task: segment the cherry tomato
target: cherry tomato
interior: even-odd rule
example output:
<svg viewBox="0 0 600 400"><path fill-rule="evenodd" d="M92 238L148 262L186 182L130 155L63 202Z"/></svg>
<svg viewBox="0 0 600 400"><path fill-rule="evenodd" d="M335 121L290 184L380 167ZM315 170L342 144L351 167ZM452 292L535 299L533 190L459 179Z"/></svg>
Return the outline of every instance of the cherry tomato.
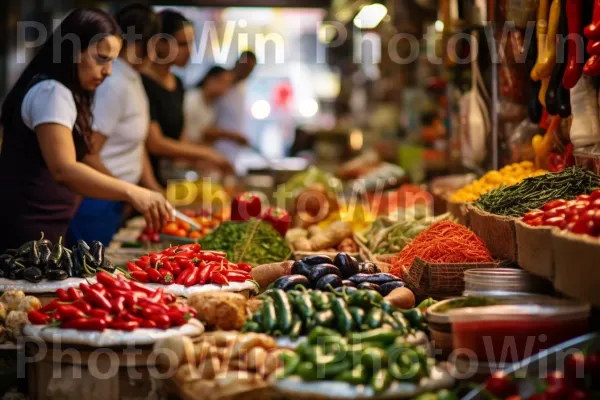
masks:
<svg viewBox="0 0 600 400"><path fill-rule="evenodd" d="M541 217L537 217L537 218L527 221L527 225L528 224L532 226L538 226L542 225L543 221L543 218Z"/></svg>
<svg viewBox="0 0 600 400"><path fill-rule="evenodd" d="M176 236L181 237L185 237L183 238L187 237L187 233L188 231L184 229L179 229L175 235Z"/></svg>
<svg viewBox="0 0 600 400"><path fill-rule="evenodd" d="M590 195L590 199L593 200L600 199L600 189L593 191Z"/></svg>
<svg viewBox="0 0 600 400"><path fill-rule="evenodd" d="M487 391L494 395L502 398L506 397L515 393L516 389L514 384L506 374L502 371L498 371L491 376L485 383L485 387Z"/></svg>
<svg viewBox="0 0 600 400"><path fill-rule="evenodd" d="M595 198L597 199L592 200L589 206L590 208L599 209L600 209L600 198Z"/></svg>
<svg viewBox="0 0 600 400"><path fill-rule="evenodd" d="M565 214L563 213L565 212L561 213L555 210L557 209L551 209L553 210L546 211L543 215L543 219L546 220L552 218L558 217Z"/></svg>
<svg viewBox="0 0 600 400"><path fill-rule="evenodd" d="M567 221L564 216L559 216L547 219L542 223L545 225L558 227L561 230L566 228L567 226Z"/></svg>
<svg viewBox="0 0 600 400"><path fill-rule="evenodd" d="M543 210L546 211L551 210L557 207L565 205L566 201L567 200L558 199L556 200L554 200L547 203L543 206Z"/></svg>
<svg viewBox="0 0 600 400"><path fill-rule="evenodd" d="M585 234L593 236L597 235L596 234L596 230L594 222L590 220L586 221L581 219L576 222L575 223L573 229L570 231L577 234Z"/></svg>
<svg viewBox="0 0 600 400"><path fill-rule="evenodd" d="M578 198L575 198L579 201L585 201L589 202L591 200L591 196L587 194L582 194L576 197Z"/></svg>
<svg viewBox="0 0 600 400"><path fill-rule="evenodd" d="M170 235L176 235L179 229L179 228L176 223L172 222L170 223L168 223L163 229L163 233Z"/></svg>
<svg viewBox="0 0 600 400"><path fill-rule="evenodd" d="M530 220L544 215L544 212L541 210L533 210L526 213L523 218L524 221Z"/></svg>
<svg viewBox="0 0 600 400"><path fill-rule="evenodd" d="M584 221L588 221L593 220L593 219L595 215L595 210L589 209L586 210L579 214L579 220Z"/></svg>
<svg viewBox="0 0 600 400"><path fill-rule="evenodd" d="M571 354L566 358L565 365L564 374L567 381L571 386L579 387L584 381L585 361L585 357L582 352L576 352L578 353Z"/></svg>

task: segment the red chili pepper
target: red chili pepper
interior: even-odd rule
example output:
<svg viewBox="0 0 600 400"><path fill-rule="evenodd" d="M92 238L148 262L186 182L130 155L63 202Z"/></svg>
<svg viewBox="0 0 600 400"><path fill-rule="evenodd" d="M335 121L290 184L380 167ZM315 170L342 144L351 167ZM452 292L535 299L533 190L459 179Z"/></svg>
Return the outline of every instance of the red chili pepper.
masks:
<svg viewBox="0 0 600 400"><path fill-rule="evenodd" d="M216 262L220 263L221 262L225 262L226 260L225 258L219 255L212 254L210 253L202 252L197 255L197 259L208 262Z"/></svg>
<svg viewBox="0 0 600 400"><path fill-rule="evenodd" d="M171 326L181 326L186 324L187 322L191 317L191 315L178 310L174 311L170 311L166 314L169 319Z"/></svg>
<svg viewBox="0 0 600 400"><path fill-rule="evenodd" d="M144 319L141 318L134 315L128 311L124 310L118 315L118 319L124 321L133 321L137 322L141 324Z"/></svg>
<svg viewBox="0 0 600 400"><path fill-rule="evenodd" d="M70 301L75 301L79 300L82 296L81 292L75 288L74 287L70 287L67 291L68 295L69 295Z"/></svg>
<svg viewBox="0 0 600 400"><path fill-rule="evenodd" d="M178 266L182 269L186 269L191 268L195 266L193 262L189 259L185 258L178 259L180 258L176 258L175 261Z"/></svg>
<svg viewBox="0 0 600 400"><path fill-rule="evenodd" d="M148 260L144 260L140 259L135 261L135 265L143 269L148 268L149 266L149 258Z"/></svg>
<svg viewBox="0 0 600 400"><path fill-rule="evenodd" d="M129 284L131 288L131 290L139 292L141 292L147 295L151 295L155 293L155 290L149 288L139 283L133 281L129 281Z"/></svg>
<svg viewBox="0 0 600 400"><path fill-rule="evenodd" d="M175 303L177 299L175 295L169 293L165 293L162 298L162 302L166 304L168 304Z"/></svg>
<svg viewBox="0 0 600 400"><path fill-rule="evenodd" d="M173 281L173 276L171 272L163 268L159 268L158 272L161 274L162 278L162 283L169 283Z"/></svg>
<svg viewBox="0 0 600 400"><path fill-rule="evenodd" d="M56 300L53 300L49 303L37 310L43 313L54 311L61 303L59 299L54 299Z"/></svg>
<svg viewBox="0 0 600 400"><path fill-rule="evenodd" d="M219 272L216 271L212 272L210 276L210 281L211 279L212 283L223 285L228 285L229 283L227 278L222 274Z"/></svg>
<svg viewBox="0 0 600 400"><path fill-rule="evenodd" d="M108 310L100 309L94 309L89 312L89 316L92 317L97 318L108 319L109 316L110 318L110 314Z"/></svg>
<svg viewBox="0 0 600 400"><path fill-rule="evenodd" d="M121 296L119 296L111 301L111 310L112 312L117 314L124 310L125 306L125 297Z"/></svg>
<svg viewBox="0 0 600 400"><path fill-rule="evenodd" d="M148 320L142 320L141 324L140 322L140 327L145 328L153 329L157 327L156 323L154 321Z"/></svg>
<svg viewBox="0 0 600 400"><path fill-rule="evenodd" d="M110 328L112 329L126 331L132 331L140 327L140 323L136 321L114 321L110 323Z"/></svg>
<svg viewBox="0 0 600 400"><path fill-rule="evenodd" d="M51 322L51 317L48 315L43 313L36 310L31 310L33 311L28 312L28 318L29 322L35 325L45 325Z"/></svg>
<svg viewBox="0 0 600 400"><path fill-rule="evenodd" d="M187 244L179 246L180 249L186 251L199 252L201 249L201 245L199 244Z"/></svg>
<svg viewBox="0 0 600 400"><path fill-rule="evenodd" d="M245 263L238 263L237 266L239 269L247 272L251 272L252 271L252 267L249 264Z"/></svg>
<svg viewBox="0 0 600 400"><path fill-rule="evenodd" d="M148 273L140 270L141 271L134 271L130 273L131 278L143 283L148 283L150 280Z"/></svg>
<svg viewBox="0 0 600 400"><path fill-rule="evenodd" d="M157 327L160 329L168 329L171 325L169 318L166 314L154 314L147 318L156 323Z"/></svg>
<svg viewBox="0 0 600 400"><path fill-rule="evenodd" d="M150 266L156 268L156 267L161 261L164 256L156 253L152 253L150 256Z"/></svg>
<svg viewBox="0 0 600 400"><path fill-rule="evenodd" d="M57 322L62 321L62 318L59 313L56 310L52 312L51 316L51 320Z"/></svg>
<svg viewBox="0 0 600 400"><path fill-rule="evenodd" d="M86 317L85 313L78 308L71 305L62 305L57 307L57 311L61 317L63 321L75 320Z"/></svg>
<svg viewBox="0 0 600 400"><path fill-rule="evenodd" d="M195 267L189 269L192 271L183 281L183 285L187 287L191 286L195 284L196 284L200 270L199 268Z"/></svg>
<svg viewBox="0 0 600 400"><path fill-rule="evenodd" d="M159 288L146 298L146 300L147 300L154 303L158 303L161 301L164 294L164 290L163 288Z"/></svg>
<svg viewBox="0 0 600 400"><path fill-rule="evenodd" d="M167 259L165 259L162 263L162 264L161 268L166 270L170 272L173 272L172 262Z"/></svg>
<svg viewBox="0 0 600 400"><path fill-rule="evenodd" d="M198 275L197 284L204 284L208 283L208 281L212 272L216 270L219 266L218 264L210 264L203 268L199 274Z"/></svg>
<svg viewBox="0 0 600 400"><path fill-rule="evenodd" d="M162 313L163 313L169 310L169 308L167 305L160 303L151 301L147 299L139 299L138 304L138 306L145 308L155 308L157 312Z"/></svg>
<svg viewBox="0 0 600 400"><path fill-rule="evenodd" d="M106 272L102 271L97 273L96 277L99 283L101 283L105 287L109 289L113 288L127 290L131 289L129 284L125 281L116 279L116 278Z"/></svg>
<svg viewBox="0 0 600 400"><path fill-rule="evenodd" d="M146 272L148 275L151 282L157 283L161 281L162 277L158 271L152 268L148 268L147 267Z"/></svg>
<svg viewBox="0 0 600 400"><path fill-rule="evenodd" d="M80 284L80 289L81 289L84 295L90 292L92 289L90 285L83 283Z"/></svg>
<svg viewBox="0 0 600 400"><path fill-rule="evenodd" d="M71 301L70 297L66 290L64 289L60 288L56 290L56 294L60 301L67 302Z"/></svg>
<svg viewBox="0 0 600 400"><path fill-rule="evenodd" d="M248 274L241 272L230 271L226 271L222 274L228 281L235 282L244 282L252 279Z"/></svg>
<svg viewBox="0 0 600 400"><path fill-rule="evenodd" d="M189 259L194 257L192 256L196 253L195 252L188 250L185 251L177 252L176 251L173 257L173 259Z"/></svg>
<svg viewBox="0 0 600 400"><path fill-rule="evenodd" d="M187 269L183 270L176 279L175 282L177 284L182 285L183 283L187 278L193 271L192 267Z"/></svg>
<svg viewBox="0 0 600 400"><path fill-rule="evenodd" d="M180 268L177 264L177 263L171 263L171 271L173 274L175 278L182 272L181 266Z"/></svg>
<svg viewBox="0 0 600 400"><path fill-rule="evenodd" d="M111 304L107 298L104 295L93 289L85 295L85 297L86 301L92 305L98 307L109 310L111 309Z"/></svg>
<svg viewBox="0 0 600 400"><path fill-rule="evenodd" d="M72 304L73 306L79 309L84 313L89 313L92 309L91 305L88 303L82 298L81 298L73 303Z"/></svg>
<svg viewBox="0 0 600 400"><path fill-rule="evenodd" d="M91 288L101 294L104 295L106 294L106 289L104 285L100 283L96 283L92 285L91 284Z"/></svg>
<svg viewBox="0 0 600 400"><path fill-rule="evenodd" d="M83 318L64 322L61 325L62 328L67 329L73 329L87 331L102 331L106 329L107 325L106 320L98 318Z"/></svg>
<svg viewBox="0 0 600 400"><path fill-rule="evenodd" d="M170 256L174 255L175 251L177 250L177 246L173 246L169 248L162 251L161 254L163 255Z"/></svg>
<svg viewBox="0 0 600 400"><path fill-rule="evenodd" d="M139 267L132 262L127 262L126 266L129 272L132 272L143 271L143 269Z"/></svg>

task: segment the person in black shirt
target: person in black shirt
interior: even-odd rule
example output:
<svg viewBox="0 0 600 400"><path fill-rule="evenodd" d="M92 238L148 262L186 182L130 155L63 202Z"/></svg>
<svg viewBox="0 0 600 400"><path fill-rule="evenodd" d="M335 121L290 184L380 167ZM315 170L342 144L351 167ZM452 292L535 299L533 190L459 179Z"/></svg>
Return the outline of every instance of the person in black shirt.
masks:
<svg viewBox="0 0 600 400"><path fill-rule="evenodd" d="M190 21L180 14L171 10L164 10L160 14L162 25L162 38L157 41L155 58L144 70L143 81L150 103L151 124L147 142L147 146L155 172L162 183L166 184L160 175L160 169L159 165L161 158L184 159L193 161L202 160L208 161L228 174L233 169L227 159L207 146L184 143L179 140L182 136L184 128L184 89L181 80L170 71L172 66L184 67L188 62L191 54L191 47L194 40L194 29Z"/></svg>

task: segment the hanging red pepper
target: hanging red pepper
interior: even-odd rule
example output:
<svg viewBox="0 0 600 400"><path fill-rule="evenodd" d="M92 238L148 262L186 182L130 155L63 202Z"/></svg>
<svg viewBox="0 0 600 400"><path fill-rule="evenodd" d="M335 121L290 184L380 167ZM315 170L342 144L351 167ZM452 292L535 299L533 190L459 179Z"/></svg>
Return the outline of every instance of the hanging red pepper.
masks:
<svg viewBox="0 0 600 400"><path fill-rule="evenodd" d="M581 77L584 57L583 46L583 41L581 37L582 21L582 0L566 0L566 11L569 37L573 39L567 41L568 50L567 55L567 65L563 76L562 83L565 89L572 89Z"/></svg>
<svg viewBox="0 0 600 400"><path fill-rule="evenodd" d="M252 218L260 218L262 210L262 205L260 197L255 193L248 192L237 195L233 200L231 206L231 221L246 221Z"/></svg>
<svg viewBox="0 0 600 400"><path fill-rule="evenodd" d="M63 322L61 325L62 328L67 329L73 329L87 331L104 331L107 327L107 321L99 318L82 318L74 320Z"/></svg>
<svg viewBox="0 0 600 400"><path fill-rule="evenodd" d="M584 28L584 33L585 37L589 40L600 40L600 0L595 0L594 3L593 13L592 17L592 21L589 25Z"/></svg>
<svg viewBox="0 0 600 400"><path fill-rule="evenodd" d="M289 229L291 224L291 217L289 213L285 210L281 208L277 207L269 207L266 211L263 218L264 221L269 223L283 238Z"/></svg>

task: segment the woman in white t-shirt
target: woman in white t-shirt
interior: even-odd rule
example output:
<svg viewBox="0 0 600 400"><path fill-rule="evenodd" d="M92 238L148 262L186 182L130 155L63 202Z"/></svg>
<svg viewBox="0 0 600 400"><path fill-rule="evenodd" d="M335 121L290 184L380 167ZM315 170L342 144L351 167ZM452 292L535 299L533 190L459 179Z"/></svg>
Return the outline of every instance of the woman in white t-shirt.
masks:
<svg viewBox="0 0 600 400"><path fill-rule="evenodd" d="M185 133L181 140L196 143L202 143L211 145L220 140L227 140L246 146L248 143L247 139L237 132L230 132L216 127L216 104L218 100L232 88L235 77L234 72L218 66L213 66L205 75L195 88L187 91L186 90L184 104Z"/></svg>
<svg viewBox="0 0 600 400"><path fill-rule="evenodd" d="M172 209L162 194L104 175L82 162L90 149L92 118L91 108L94 92L111 73L113 61L118 55L122 47L121 31L111 16L98 9L76 9L68 15L35 55L5 100L0 121L4 128L4 138L0 155L0 186L4 192L0 199L0 219L6 228L0 231L0 251L17 247L28 241L38 238L42 230L48 239L56 241L66 233L68 223L75 211L77 195L117 201L128 201L143 214L150 226L159 226L169 218Z"/></svg>
<svg viewBox="0 0 600 400"><path fill-rule="evenodd" d="M164 190L155 179L145 147L150 121L149 104L139 71L148 57L148 41L161 32L160 17L149 6L135 3L120 10L114 17L123 32L129 32L130 36L125 35L123 47L119 56L114 62L112 75L97 89L93 109L94 123L92 136L93 152L87 159L88 164L109 175L132 184L139 184L153 191L161 192ZM84 198L75 216L69 225L68 239L71 243L81 239L88 241L97 239L107 244L118 230L123 220L125 203L123 202Z"/></svg>

